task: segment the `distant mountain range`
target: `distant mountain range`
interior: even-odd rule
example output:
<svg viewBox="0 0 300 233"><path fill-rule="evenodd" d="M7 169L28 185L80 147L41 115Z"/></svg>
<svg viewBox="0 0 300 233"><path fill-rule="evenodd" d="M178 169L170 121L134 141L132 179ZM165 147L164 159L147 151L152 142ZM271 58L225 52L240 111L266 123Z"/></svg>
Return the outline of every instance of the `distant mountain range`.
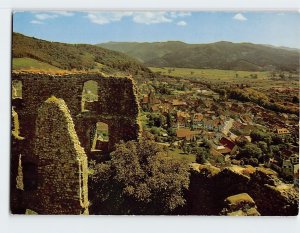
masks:
<svg viewBox="0 0 300 233"><path fill-rule="evenodd" d="M145 77L154 75L146 66L163 67L204 68L218 69L258 71L263 70L288 70L295 71L299 69L299 50L287 48L279 48L272 46L243 43L220 42L209 44L188 44L178 41L147 43L125 42L113 42L96 45L82 44L71 44L48 41L26 36L19 33L13 33L12 49L12 53L14 60L13 65L20 65L20 67L29 67L38 68L49 67L49 69L57 68L67 70L75 69L78 70L98 70L105 73L112 74L119 73L137 75Z"/></svg>
<svg viewBox="0 0 300 233"><path fill-rule="evenodd" d="M299 69L299 54L300 50L296 49L266 45L261 45L249 43L235 43L223 41L209 44L189 44L178 41L170 41L166 42L141 43L133 42L110 42L96 45L112 50L121 52L137 59L149 67L170 67L193 68L208 68L215 69L238 70L246 70L253 71L268 70L266 71L276 70L295 71Z"/></svg>

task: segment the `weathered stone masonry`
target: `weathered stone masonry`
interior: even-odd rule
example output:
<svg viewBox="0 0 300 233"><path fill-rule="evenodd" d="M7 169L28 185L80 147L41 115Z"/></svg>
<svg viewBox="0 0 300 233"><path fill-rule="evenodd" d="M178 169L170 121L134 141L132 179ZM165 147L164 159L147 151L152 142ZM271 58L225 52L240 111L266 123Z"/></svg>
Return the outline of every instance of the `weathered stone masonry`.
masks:
<svg viewBox="0 0 300 233"><path fill-rule="evenodd" d="M74 125L76 134L78 135L79 142L88 158L93 158L95 152L91 151L91 138L97 122L103 122L107 124L109 129L109 141L107 147L107 152L113 150L115 144L121 140L127 141L137 139L139 134L138 113L138 104L136 98L136 90L132 80L128 78L102 77L98 74L79 74L55 75L24 73L12 73L12 80L18 80L22 82L22 99L13 99L12 104L16 113L18 114L21 139L12 137L11 164L11 209L13 213L22 213L27 208L32 209L42 214L49 213L55 213L77 214L72 209L64 208L57 206L54 211L42 209L44 208L36 204L36 196L48 195L50 203L55 196L51 197L48 192L56 192L63 183L59 184L56 189L50 190L41 187L41 164L40 157L43 161L47 156L52 156L53 159L51 164L51 157L48 158L52 168L48 167L44 172L49 172L48 180L52 171L63 176L71 176L71 173L61 171L68 169L81 163L72 163L78 158L70 156L68 163L63 141L55 143L51 141L50 145L42 135L47 136L47 131L57 131L68 126L59 120L57 121L58 129L53 123L53 128L49 128L54 116L58 117L61 113L52 115L42 114L43 110L48 109L47 111L54 108L49 106L49 97L53 96L64 101L65 108L69 110L69 114ZM94 102L89 102L85 105L89 112L81 112L81 100L84 83L91 80L96 81L98 85L98 101ZM18 166L18 159L21 153L22 157L22 164L24 171L24 191L16 190L16 183L15 178L17 174ZM64 155L65 163L55 157L55 155L59 156ZM47 148L50 150L43 154L43 148ZM80 208L84 211L86 200ZM76 182L80 180L79 172L76 177ZM49 148L57 149L56 154ZM69 188L73 191L80 192L75 188ZM57 162L57 167L52 165ZM63 203L63 199L61 199L61 206ZM70 212L63 212L64 209Z"/></svg>
<svg viewBox="0 0 300 233"><path fill-rule="evenodd" d="M74 128L74 124L69 112L68 108L63 100L55 97L50 97L38 110L38 116L36 122L36 131L34 153L38 157L37 172L37 186L36 195L37 201L32 204L36 212L40 213L55 214L88 214L88 173L87 156L81 146Z"/></svg>

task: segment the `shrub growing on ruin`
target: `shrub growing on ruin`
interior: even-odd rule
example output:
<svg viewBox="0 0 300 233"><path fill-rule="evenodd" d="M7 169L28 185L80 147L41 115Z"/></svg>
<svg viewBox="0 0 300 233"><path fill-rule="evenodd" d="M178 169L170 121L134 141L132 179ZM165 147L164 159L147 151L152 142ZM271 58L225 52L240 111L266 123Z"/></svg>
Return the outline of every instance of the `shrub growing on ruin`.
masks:
<svg viewBox="0 0 300 233"><path fill-rule="evenodd" d="M123 142L117 145L115 151L111 153L111 161L100 165L96 165L92 179L94 192L96 196L93 202L96 206L99 202L99 209L97 206L95 211L101 214L171 214L176 208L184 205L185 201L183 194L184 190L188 188L189 182L189 176L188 165L178 160L168 157L165 149L153 141L142 139L139 142L131 141L125 143Z"/></svg>

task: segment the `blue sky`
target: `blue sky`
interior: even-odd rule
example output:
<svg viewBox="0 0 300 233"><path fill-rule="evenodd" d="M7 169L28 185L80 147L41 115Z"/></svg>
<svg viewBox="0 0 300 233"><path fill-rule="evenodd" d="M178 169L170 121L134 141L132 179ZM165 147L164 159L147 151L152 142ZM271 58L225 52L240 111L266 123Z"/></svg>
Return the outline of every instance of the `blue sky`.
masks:
<svg viewBox="0 0 300 233"><path fill-rule="evenodd" d="M247 42L262 44L300 48L300 14L296 12L184 12L160 12L156 11L144 12L126 12L122 11L116 12L78 12L56 11L46 11L42 12L15 12L13 15L13 31L51 41L55 41L71 43L87 43L92 44L113 41L132 41L145 42L177 40L189 43L209 43L218 41Z"/></svg>

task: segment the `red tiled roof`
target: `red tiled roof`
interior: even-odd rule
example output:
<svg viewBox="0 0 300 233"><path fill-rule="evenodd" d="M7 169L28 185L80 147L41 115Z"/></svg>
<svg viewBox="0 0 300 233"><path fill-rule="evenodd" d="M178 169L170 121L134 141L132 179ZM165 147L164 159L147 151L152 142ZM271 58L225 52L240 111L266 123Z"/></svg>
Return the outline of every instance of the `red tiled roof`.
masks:
<svg viewBox="0 0 300 233"><path fill-rule="evenodd" d="M158 105L154 105L151 107L152 111L158 111L159 110L159 106Z"/></svg>
<svg viewBox="0 0 300 233"><path fill-rule="evenodd" d="M143 103L148 103L149 101L148 95L144 95L143 99Z"/></svg>
<svg viewBox="0 0 300 233"><path fill-rule="evenodd" d="M221 144L226 147L230 149L231 150L234 148L235 144L234 142L224 137L222 137L220 141Z"/></svg>

